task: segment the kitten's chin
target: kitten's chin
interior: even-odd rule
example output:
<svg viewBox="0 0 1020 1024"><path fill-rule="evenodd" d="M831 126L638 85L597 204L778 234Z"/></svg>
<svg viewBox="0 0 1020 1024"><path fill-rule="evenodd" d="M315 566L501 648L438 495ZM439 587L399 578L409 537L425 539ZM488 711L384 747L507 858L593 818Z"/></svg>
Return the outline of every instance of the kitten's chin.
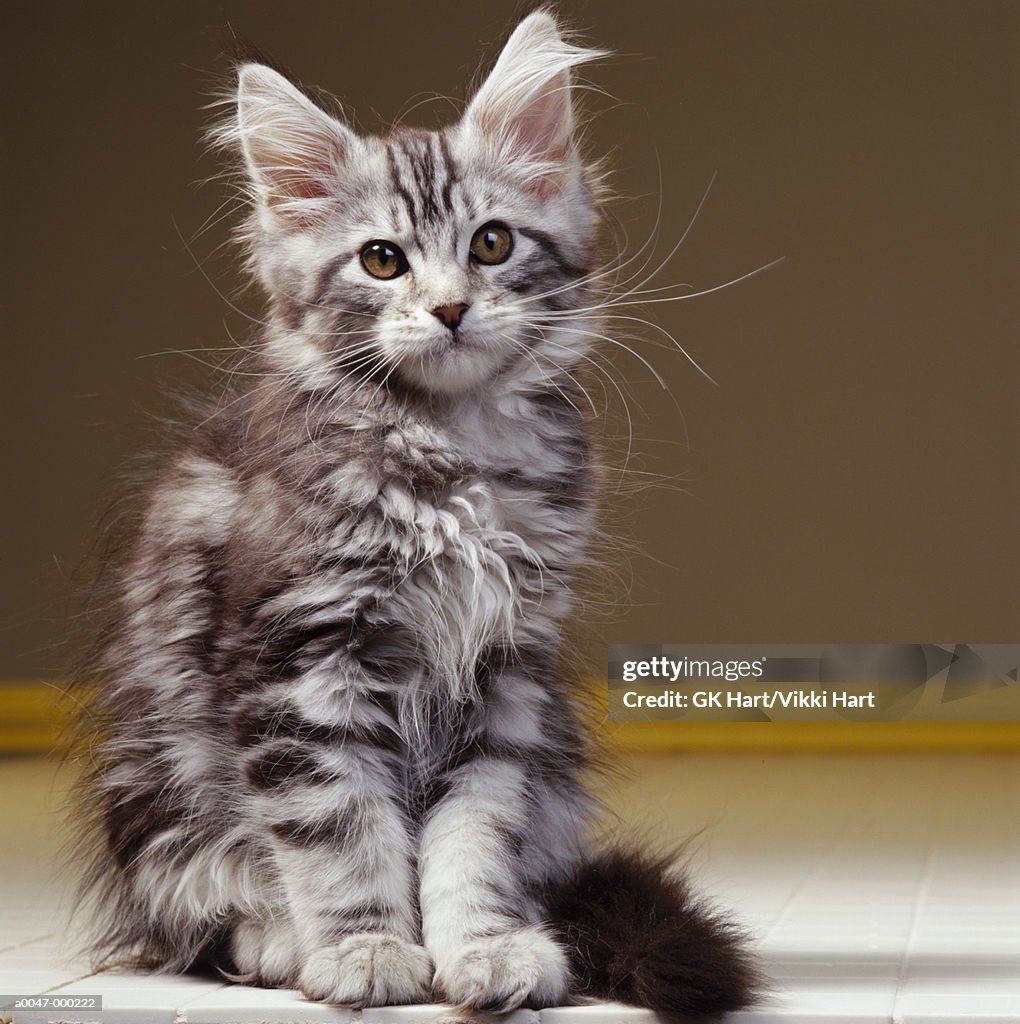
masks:
<svg viewBox="0 0 1020 1024"><path fill-rule="evenodd" d="M476 388L493 378L499 367L499 362L494 353L474 346L464 345L455 345L413 357L405 357L398 365L398 373L408 383L432 393L448 395L461 394Z"/></svg>

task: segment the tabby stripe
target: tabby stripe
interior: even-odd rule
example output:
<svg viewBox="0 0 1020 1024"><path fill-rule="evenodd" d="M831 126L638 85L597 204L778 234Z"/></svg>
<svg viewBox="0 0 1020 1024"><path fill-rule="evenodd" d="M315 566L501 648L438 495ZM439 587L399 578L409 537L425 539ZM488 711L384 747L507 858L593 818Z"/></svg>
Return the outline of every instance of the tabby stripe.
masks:
<svg viewBox="0 0 1020 1024"><path fill-rule="evenodd" d="M399 717L399 697L393 690L369 690L363 694L372 704L383 710L390 719L396 722Z"/></svg>
<svg viewBox="0 0 1020 1024"><path fill-rule="evenodd" d="M325 746L336 747L359 745L392 752L403 751L403 742L393 725L376 723L370 724L327 725L310 722L295 711L274 712L256 708L244 710L234 722L236 740L247 748L269 740L288 739Z"/></svg>
<svg viewBox="0 0 1020 1024"><path fill-rule="evenodd" d="M584 751L582 742L565 732L562 736L556 737L547 736L544 745L526 746L486 736L476 738L451 755L444 765L444 771L452 782L459 771L479 760L496 761L518 766L526 773L542 779L568 779L574 777L581 763ZM558 741L558 745L553 750L553 744Z"/></svg>
<svg viewBox="0 0 1020 1024"><path fill-rule="evenodd" d="M270 823L270 831L275 837L288 845L304 847L311 846L330 845L340 852L366 840L367 824L363 812L347 808L339 810L328 818L311 821L292 819Z"/></svg>
<svg viewBox="0 0 1020 1024"><path fill-rule="evenodd" d="M262 791L294 785L335 781L337 776L323 768L313 753L290 741L284 741L261 751L246 765L246 777L253 788Z"/></svg>
<svg viewBox="0 0 1020 1024"><path fill-rule="evenodd" d="M300 668L301 663L322 658L348 648L363 627L363 623L358 617L307 624L295 624L285 616L278 616L265 623L256 639L256 658L259 664L269 667L283 674L289 670L289 674ZM302 610L310 616L316 612L314 608Z"/></svg>
<svg viewBox="0 0 1020 1024"><path fill-rule="evenodd" d="M374 570L390 564L385 559L382 550L366 554L347 554L331 555L320 559L315 562L311 574L320 580L325 574L338 570L350 571L359 570ZM330 472L336 469L330 466Z"/></svg>
<svg viewBox="0 0 1020 1024"><path fill-rule="evenodd" d="M544 502L554 507L572 508L578 506L585 496L585 490L582 485L589 475L587 466L569 473L546 476L530 476L519 470L507 470L495 474L495 480L534 493Z"/></svg>
<svg viewBox="0 0 1020 1024"><path fill-rule="evenodd" d="M330 923L330 931L336 934L384 929L398 914L393 907L377 901L370 901L345 906L316 909L316 917Z"/></svg>
<svg viewBox="0 0 1020 1024"><path fill-rule="evenodd" d="M320 271L317 280L316 287L311 300L310 306L320 306L328 293L334 277L342 265L352 258L348 252L334 257L326 263Z"/></svg>
<svg viewBox="0 0 1020 1024"><path fill-rule="evenodd" d="M575 265L565 257L561 249L551 235L539 229L519 227L517 230L519 234L535 242L550 256L563 273L572 277L582 276L585 268Z"/></svg>
<svg viewBox="0 0 1020 1024"><path fill-rule="evenodd" d="M550 662L554 660L549 651L523 642L513 646L506 644L495 644L486 649L477 660L475 666L475 682L483 698L495 679L499 676L510 673L520 675L532 680L541 680Z"/></svg>
<svg viewBox="0 0 1020 1024"><path fill-rule="evenodd" d="M448 215L453 213L452 194L453 185L459 181L455 168L455 165L445 134L438 134L438 141L446 175L441 191L441 200L444 208Z"/></svg>
<svg viewBox="0 0 1020 1024"><path fill-rule="evenodd" d="M203 669L208 676L216 676L219 667L218 662L219 649L226 613L226 588L223 580L225 555L224 546L210 546L202 551L200 557L207 568L200 583L204 598L206 616L205 627L195 640L195 651Z"/></svg>
<svg viewBox="0 0 1020 1024"><path fill-rule="evenodd" d="M405 186L401 178L398 162L391 143L386 143L386 152L392 178L392 184L394 189L400 197L405 206L413 228L417 231L416 207L412 196Z"/></svg>
<svg viewBox="0 0 1020 1024"><path fill-rule="evenodd" d="M440 212L436 197L433 191L435 184L435 167L433 155L427 141L423 144L421 140L410 141L404 138L401 142L401 148L407 159L416 188L418 218L424 223L435 223L439 218Z"/></svg>
<svg viewBox="0 0 1020 1024"><path fill-rule="evenodd" d="M516 919L523 923L526 919L526 895L518 888L516 879L492 876L478 879L473 883L477 893L489 898L478 902L483 906L497 905L500 913Z"/></svg>
<svg viewBox="0 0 1020 1024"><path fill-rule="evenodd" d="M128 797L112 800L107 807L104 817L110 845L115 861L122 868L128 868L145 846L155 837L179 827L184 821L182 810L185 802L178 790L162 788L156 789L140 789Z"/></svg>
<svg viewBox="0 0 1020 1024"><path fill-rule="evenodd" d="M285 580L279 581L267 586L259 592L257 596L243 603L239 609L242 623L246 627L250 627L264 607L278 598L298 581L296 577L292 577Z"/></svg>

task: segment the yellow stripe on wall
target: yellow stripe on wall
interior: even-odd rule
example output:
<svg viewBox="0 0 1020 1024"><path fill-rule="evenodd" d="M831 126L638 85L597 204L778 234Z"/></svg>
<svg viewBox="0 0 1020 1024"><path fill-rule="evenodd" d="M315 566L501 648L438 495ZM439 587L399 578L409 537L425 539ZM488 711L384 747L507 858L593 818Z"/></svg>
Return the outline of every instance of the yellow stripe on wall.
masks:
<svg viewBox="0 0 1020 1024"><path fill-rule="evenodd" d="M46 753L54 748L62 735L66 720L65 700L59 685L37 682L0 682L0 753Z"/></svg>
<svg viewBox="0 0 1020 1024"><path fill-rule="evenodd" d="M604 723L602 730L610 744L625 751L671 752L739 752L743 751L810 752L872 751L1020 752L1020 723L881 722L877 723L746 723L740 722L696 723L690 722ZM0 682L0 753L45 753L54 749L64 729L68 707L73 706L58 684L38 682ZM593 682L593 697L597 705L605 706L605 680Z"/></svg>
<svg viewBox="0 0 1020 1024"><path fill-rule="evenodd" d="M909 752L1020 752L1020 723L885 722L875 723L762 723L606 723L606 733L611 742L623 750L665 752L739 752L743 751L808 752L898 751Z"/></svg>

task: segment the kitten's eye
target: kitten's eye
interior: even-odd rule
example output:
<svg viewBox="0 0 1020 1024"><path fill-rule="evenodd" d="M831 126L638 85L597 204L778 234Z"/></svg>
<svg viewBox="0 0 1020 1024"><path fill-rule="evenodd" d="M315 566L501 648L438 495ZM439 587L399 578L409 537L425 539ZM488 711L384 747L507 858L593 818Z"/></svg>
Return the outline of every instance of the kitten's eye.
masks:
<svg viewBox="0 0 1020 1024"><path fill-rule="evenodd" d="M376 240L366 244L361 251L361 262L366 271L374 277L381 279L392 279L405 273L409 268L407 260L401 249L390 241Z"/></svg>
<svg viewBox="0 0 1020 1024"><path fill-rule="evenodd" d="M493 222L483 226L475 232L471 242L470 250L472 258L477 262L488 265L494 265L499 264L507 260L513 249L513 237L509 229L505 225Z"/></svg>

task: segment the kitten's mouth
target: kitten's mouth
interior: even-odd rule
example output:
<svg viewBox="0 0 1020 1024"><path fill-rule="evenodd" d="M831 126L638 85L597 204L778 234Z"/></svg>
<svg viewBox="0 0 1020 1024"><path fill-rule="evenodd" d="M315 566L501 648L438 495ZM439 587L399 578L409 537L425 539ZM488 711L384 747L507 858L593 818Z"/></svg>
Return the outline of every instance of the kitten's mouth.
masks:
<svg viewBox="0 0 1020 1024"><path fill-rule="evenodd" d="M494 354L477 338L461 330L444 332L444 336L434 336L423 344L417 356L405 357L402 363L402 374L415 383L432 391L450 394L460 392L476 386L491 376L493 369Z"/></svg>
<svg viewBox="0 0 1020 1024"><path fill-rule="evenodd" d="M448 341L444 351L449 352L455 352L472 351L477 349L477 345L473 343L470 339L466 338L457 331Z"/></svg>
<svg viewBox="0 0 1020 1024"><path fill-rule="evenodd" d="M477 350L478 346L468 338L464 334L460 329L445 332L447 334L431 347L430 355L445 355L456 352L461 352L467 350Z"/></svg>

